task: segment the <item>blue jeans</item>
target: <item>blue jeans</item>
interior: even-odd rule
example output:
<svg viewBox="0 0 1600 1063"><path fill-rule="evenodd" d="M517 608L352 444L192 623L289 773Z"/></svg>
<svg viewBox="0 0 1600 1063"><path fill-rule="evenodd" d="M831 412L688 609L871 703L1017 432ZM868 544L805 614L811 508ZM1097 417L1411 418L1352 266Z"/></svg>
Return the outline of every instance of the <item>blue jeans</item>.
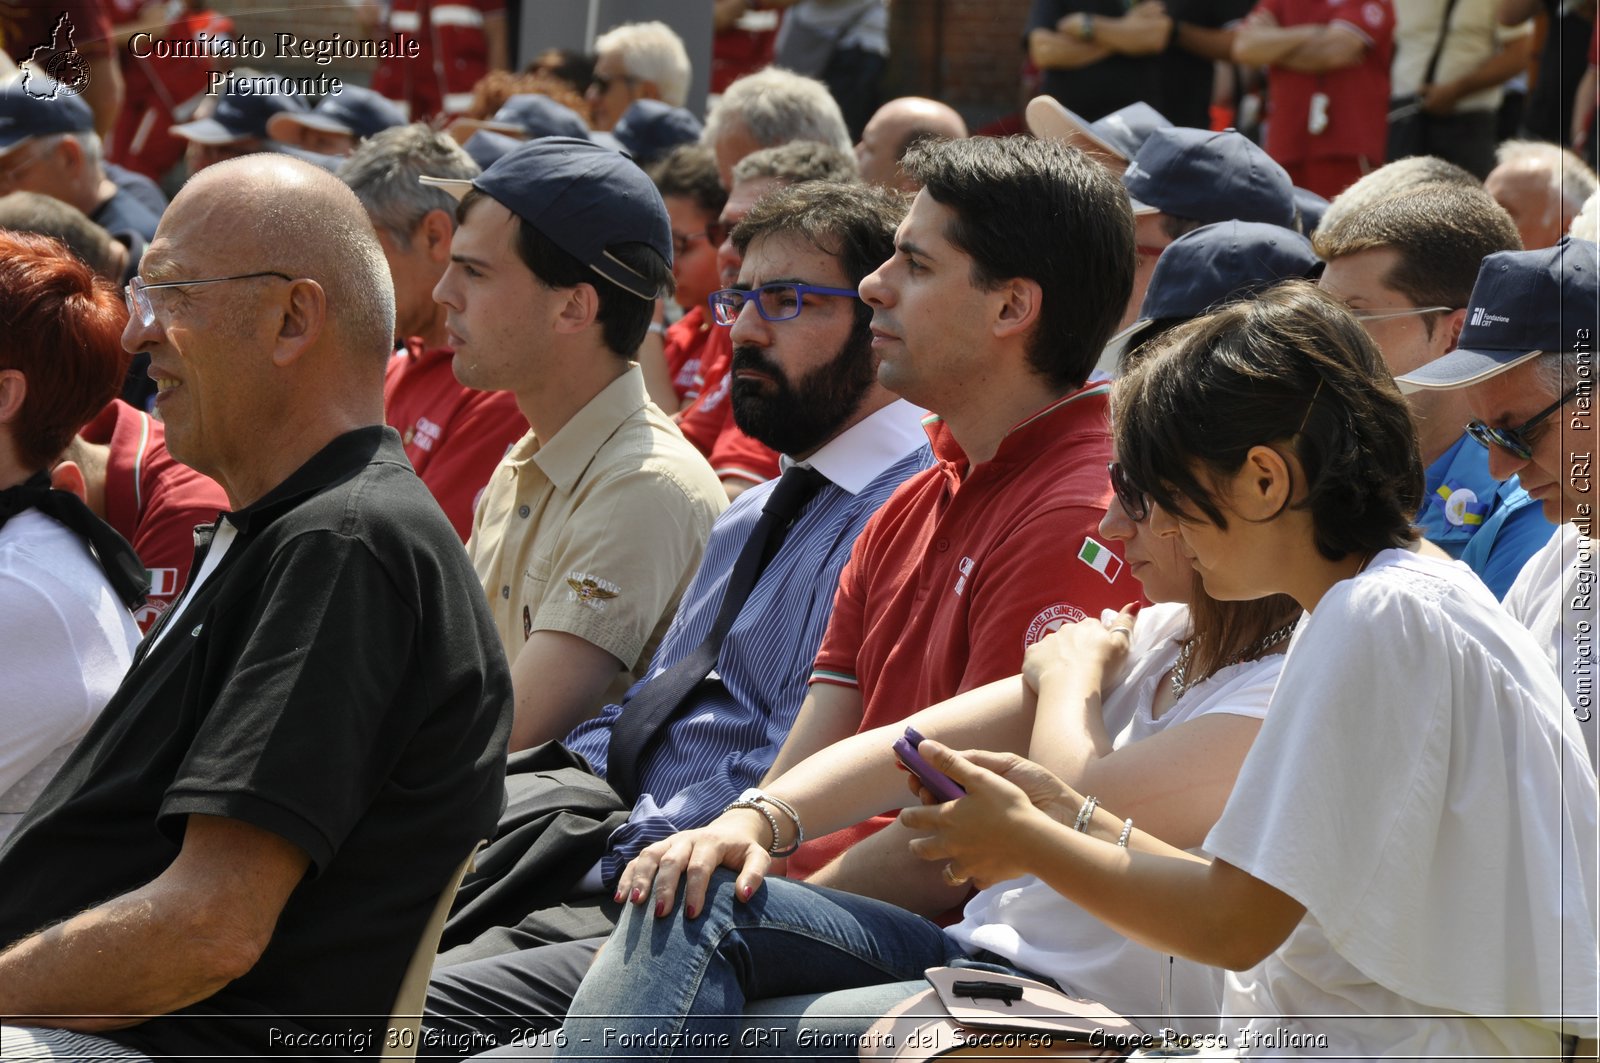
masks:
<svg viewBox="0 0 1600 1063"><path fill-rule="evenodd" d="M855 1047L838 1039L866 1028L889 1004L925 987L924 970L965 959L958 945L932 922L886 903L782 879L769 879L748 903L735 900L732 873L718 870L708 890L705 911L693 921L683 918L681 908L658 920L648 907L630 906L573 1000L556 1058L713 1059L741 1055L856 1058ZM879 986L860 1015L841 1015L840 1001L811 1002L797 1026L781 1017L797 1010L764 1005L745 1017L747 1001ZM834 1015L822 1037L813 1015ZM883 983L918 983L893 990Z"/></svg>

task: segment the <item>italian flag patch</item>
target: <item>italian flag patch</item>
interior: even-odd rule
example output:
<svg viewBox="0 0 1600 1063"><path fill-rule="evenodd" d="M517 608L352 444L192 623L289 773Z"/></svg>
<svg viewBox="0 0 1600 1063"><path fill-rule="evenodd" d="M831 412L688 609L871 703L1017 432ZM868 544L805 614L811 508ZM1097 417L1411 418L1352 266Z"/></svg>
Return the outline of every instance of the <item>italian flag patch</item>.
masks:
<svg viewBox="0 0 1600 1063"><path fill-rule="evenodd" d="M1108 583L1116 580L1122 570L1123 562L1106 546L1086 536L1078 555L1079 560L1104 577Z"/></svg>

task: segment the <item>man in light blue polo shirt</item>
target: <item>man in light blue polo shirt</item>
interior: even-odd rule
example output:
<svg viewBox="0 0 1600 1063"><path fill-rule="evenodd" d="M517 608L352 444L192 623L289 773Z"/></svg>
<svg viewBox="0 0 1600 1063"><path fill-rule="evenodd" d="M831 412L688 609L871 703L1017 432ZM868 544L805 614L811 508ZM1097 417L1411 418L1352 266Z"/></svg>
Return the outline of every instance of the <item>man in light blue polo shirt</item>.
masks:
<svg viewBox="0 0 1600 1063"><path fill-rule="evenodd" d="M1423 367L1453 349L1467 317L1467 302L1482 259L1488 255L1521 248L1511 217L1478 187L1436 182L1379 199L1362 210L1345 214L1313 236L1314 247L1327 264L1319 286L1344 302L1364 324L1396 377ZM1403 384L1415 423L1425 469L1425 502L1416 520L1426 538L1473 569L1497 597L1504 597L1522 566L1552 535L1555 529L1513 475L1502 482L1490 472L1487 452L1463 432L1471 418L1461 391L1420 391Z"/></svg>

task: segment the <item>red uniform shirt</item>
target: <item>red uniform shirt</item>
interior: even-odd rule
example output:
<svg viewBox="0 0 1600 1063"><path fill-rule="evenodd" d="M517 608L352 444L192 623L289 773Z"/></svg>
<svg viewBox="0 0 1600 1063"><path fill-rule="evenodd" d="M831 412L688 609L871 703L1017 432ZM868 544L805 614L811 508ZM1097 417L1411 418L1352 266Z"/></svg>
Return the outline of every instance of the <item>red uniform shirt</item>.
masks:
<svg viewBox="0 0 1600 1063"><path fill-rule="evenodd" d="M742 432L734 420L730 398L732 349L730 328L712 328L702 349L699 374L700 392L694 400L678 417L678 426L688 440L705 455L720 479L737 479L754 484L778 476L778 457L775 451Z"/></svg>
<svg viewBox="0 0 1600 1063"><path fill-rule="evenodd" d="M690 309L675 323L667 328L663 343L663 355L674 390L681 402L695 399L700 391L700 372L703 353L713 342L713 327L707 319L706 307L696 306Z"/></svg>
<svg viewBox="0 0 1600 1063"><path fill-rule="evenodd" d="M171 126L192 117L205 92L210 73L218 64L208 56L180 57L171 55L136 57L132 48L125 45L120 55L125 84L124 100L106 150L107 159L158 181L182 158L188 142L169 133ZM234 34L234 23L229 17L210 11L186 12L162 28L165 41L192 43L204 33L209 41ZM137 18L145 4L137 0L119 0L111 6L114 20L119 27Z"/></svg>
<svg viewBox="0 0 1600 1063"><path fill-rule="evenodd" d="M380 60L372 81L372 88L384 96L407 105L411 121L427 120L437 114L458 115L471 108L473 87L488 71L488 43L483 27L486 16L503 13L503 0L393 0L388 16L387 28L401 55ZM404 57L410 40L418 44L417 58Z"/></svg>
<svg viewBox="0 0 1600 1063"><path fill-rule="evenodd" d="M844 570L812 681L859 687L862 699L861 731L886 725L954 695L1019 672L1026 647L1062 625L1139 599L1142 591L1113 549L1108 562L1098 525L1112 496L1105 467L1111 458L1107 384L1091 385L1055 402L1011 430L991 460L972 467L941 420L927 420L937 464L904 483L866 525ZM804 878L895 818L889 813L806 844L789 860L788 875ZM1092 540L1105 574L1079 558L1086 540Z"/></svg>
<svg viewBox="0 0 1600 1063"><path fill-rule="evenodd" d="M145 604L134 615L144 631L175 601L187 580L195 548L194 527L214 521L219 513L231 507L222 488L213 480L173 459L164 444L164 425L117 398L79 432L88 443L109 446L104 500L106 522L126 538L150 573L152 588Z"/></svg>
<svg viewBox="0 0 1600 1063"><path fill-rule="evenodd" d="M1321 74L1298 73L1276 65L1269 68L1269 119L1265 148L1285 168L1311 159L1366 158L1373 167L1382 164L1386 153L1394 13L1390 0L1260 0L1254 10L1269 13L1280 27L1338 23L1361 36L1369 44L1362 63ZM1311 133L1309 126L1312 97L1319 93L1327 96L1327 126L1320 134Z"/></svg>
<svg viewBox="0 0 1600 1063"><path fill-rule="evenodd" d="M408 459L464 542L470 535L475 503L507 449L530 429L510 393L477 391L460 385L452 371L453 350L446 348L423 350L419 339L413 338L390 361L386 369L384 396L386 422L400 433Z"/></svg>

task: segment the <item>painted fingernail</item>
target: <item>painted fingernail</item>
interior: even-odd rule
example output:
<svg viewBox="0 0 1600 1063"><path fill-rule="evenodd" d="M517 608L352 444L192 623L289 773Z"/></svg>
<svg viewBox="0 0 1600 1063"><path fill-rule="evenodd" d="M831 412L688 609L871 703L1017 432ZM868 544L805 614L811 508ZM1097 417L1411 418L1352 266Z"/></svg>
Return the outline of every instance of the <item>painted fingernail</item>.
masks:
<svg viewBox="0 0 1600 1063"><path fill-rule="evenodd" d="M754 890L754 886L749 884L743 884L738 887L738 892L742 899L747 900L753 895Z"/></svg>
<svg viewBox="0 0 1600 1063"><path fill-rule="evenodd" d="M613 899L614 903L621 903L624 899L624 891L619 888L615 893Z"/></svg>
<svg viewBox="0 0 1600 1063"><path fill-rule="evenodd" d="M631 894L631 900L635 903L640 903L644 897L644 892L642 887L635 886Z"/></svg>
<svg viewBox="0 0 1600 1063"><path fill-rule="evenodd" d="M688 906L686 909L686 915L688 919L693 920L699 913L699 908L692 906Z"/></svg>
<svg viewBox="0 0 1600 1063"><path fill-rule="evenodd" d="M658 901L655 910L655 914L658 918L664 916L667 912L668 905L664 899Z"/></svg>

